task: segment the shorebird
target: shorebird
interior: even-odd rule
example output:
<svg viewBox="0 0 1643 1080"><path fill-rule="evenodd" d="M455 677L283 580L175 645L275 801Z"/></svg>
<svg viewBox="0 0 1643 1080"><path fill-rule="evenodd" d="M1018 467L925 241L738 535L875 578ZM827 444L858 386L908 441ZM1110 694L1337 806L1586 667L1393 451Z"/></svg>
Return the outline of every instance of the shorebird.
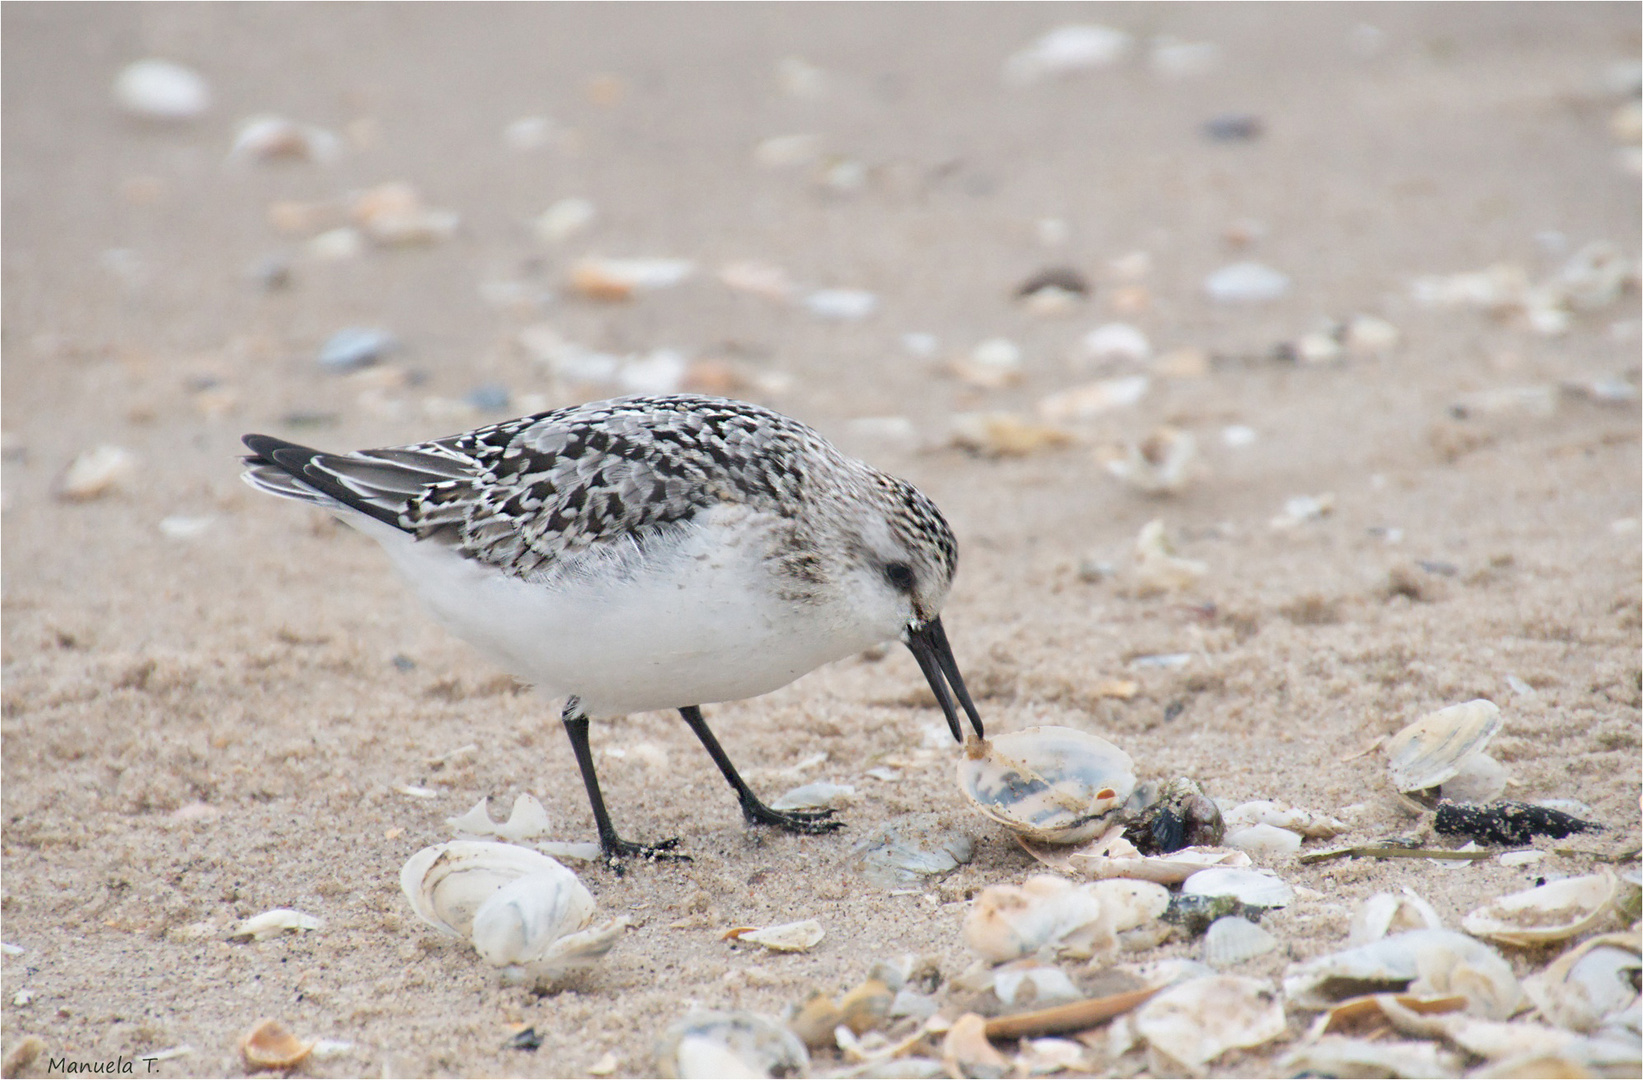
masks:
<svg viewBox="0 0 1643 1080"><path fill-rule="evenodd" d="M621 839L605 807L589 746L589 717L676 708L733 788L748 821L799 833L824 833L840 827L830 810L779 811L766 806L743 780L702 717L701 705L754 697L779 688L822 665L897 638L912 651L957 741L961 741L960 707L979 737L984 728L954 659L939 616L956 570L957 542L935 504L911 485L843 454L809 426L751 403L703 396L649 396L600 401L507 421L426 443L333 455L265 435L246 435L245 480L255 488L325 509L379 542L398 573L439 623L519 679L565 702L561 713L607 859L676 857L677 838L647 845Z"/></svg>

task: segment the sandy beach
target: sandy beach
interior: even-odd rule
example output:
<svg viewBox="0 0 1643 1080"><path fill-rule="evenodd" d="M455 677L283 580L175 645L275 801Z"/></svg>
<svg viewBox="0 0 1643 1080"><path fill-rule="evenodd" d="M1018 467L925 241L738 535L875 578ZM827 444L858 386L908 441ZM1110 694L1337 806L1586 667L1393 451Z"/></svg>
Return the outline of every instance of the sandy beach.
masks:
<svg viewBox="0 0 1643 1080"><path fill-rule="evenodd" d="M428 620L369 538L240 482L240 435L259 431L333 450L412 443L527 413L639 390L715 392L768 404L930 495L949 519L962 553L944 624L991 733L1063 724L1119 743L1145 778L1193 777L1218 801L1277 800L1340 818L1349 831L1304 851L1412 834L1455 847L1397 804L1377 742L1432 710L1483 697L1500 706L1507 799L1572 801L1605 831L1534 843L1536 862L1255 858L1302 893L1261 920L1280 945L1231 972L1277 985L1296 964L1346 947L1351 912L1373 893L1412 888L1454 929L1469 910L1542 881L1638 867L1641 647L1636 5L11 5L3 13L4 436L3 1050L38 1039L26 1076L50 1064L164 1056L149 1076L245 1075L239 1039L264 1017L325 1045L296 1069L309 1076L658 1076L657 1038L693 1007L783 1016L815 990L836 995L904 953L933 957L948 1020L974 1002L952 982L976 962L960 932L974 897L1044 870L954 786L955 747L913 659L899 646L831 664L772 694L705 710L727 751L766 799L813 780L853 786L841 833L809 838L748 828L712 763L674 713L596 721L592 743L616 826L632 839L678 838L691 863L576 869L606 918L632 922L605 959L550 993L503 984L469 947L419 923L399 891L400 866L484 796L498 816L523 792L542 800L556 841L593 840L592 818L553 702L521 686ZM963 833L974 856L949 874L894 891L862 879L856 846L884 828ZM150 56L189 66L209 84L210 103L184 120L133 115L111 92L124 66ZM1210 1075L1275 1076L1314 1016L1291 1006L1282 1036L1214 1058ZM674 259L626 300L588 294L588 259ZM1180 939L1064 968L1093 994L1121 967L1200 956ZM723 939L724 931L807 919L826 930L816 947L789 955ZM1144 1046L1115 1053L1098 1031L1073 1075L1160 1075ZM322 929L246 943L229 940L242 919L279 907L315 916ZM1145 491L1147 439L1195 448L1175 491ZM1032 49L1070 23L1120 30L1108 57ZM1137 562L1136 538L1154 520L1188 570L1161 584ZM1519 977L1544 967L1558 949L1506 950ZM262 114L296 122L258 143L241 125ZM809 1051L816 1076L851 1066L837 1047ZM1069 287L1017 295L1044 270Z"/></svg>

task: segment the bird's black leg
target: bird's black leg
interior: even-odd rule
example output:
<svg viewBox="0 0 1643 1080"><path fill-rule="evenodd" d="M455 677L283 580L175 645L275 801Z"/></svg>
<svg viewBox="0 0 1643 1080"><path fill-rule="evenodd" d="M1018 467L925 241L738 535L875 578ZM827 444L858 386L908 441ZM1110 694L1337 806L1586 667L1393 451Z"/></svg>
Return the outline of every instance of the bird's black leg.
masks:
<svg viewBox="0 0 1643 1080"><path fill-rule="evenodd" d="M707 725L698 706L681 707L680 712L737 794L745 817L749 822L775 826L794 833L815 834L831 832L843 827L843 822L832 820L832 809L781 811L775 810L762 803L740 776Z"/></svg>
<svg viewBox="0 0 1643 1080"><path fill-rule="evenodd" d="M595 820L602 852L608 864L619 870L621 859L635 856L648 859L672 859L689 861L689 856L673 851L679 842L678 838L672 838L653 845L644 845L622 840L615 831L603 801L595 771L589 743L589 720L582 711L578 697L572 696L567 701L561 716L581 773Z"/></svg>

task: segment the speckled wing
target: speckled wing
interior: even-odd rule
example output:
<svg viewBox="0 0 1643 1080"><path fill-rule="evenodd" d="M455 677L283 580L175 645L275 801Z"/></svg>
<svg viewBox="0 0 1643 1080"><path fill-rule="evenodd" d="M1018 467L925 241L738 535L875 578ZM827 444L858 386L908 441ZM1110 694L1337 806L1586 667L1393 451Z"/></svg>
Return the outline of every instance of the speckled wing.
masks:
<svg viewBox="0 0 1643 1080"><path fill-rule="evenodd" d="M557 560L614 541L642 541L656 529L685 520L714 503L747 503L786 516L798 504L806 478L796 464L820 440L800 424L757 406L721 399L680 396L598 402L510 421L428 443L333 456L264 436L248 436L247 480L273 494L341 503L425 540L451 546L467 556L520 576L543 572ZM323 498L315 499L293 488L310 487Z"/></svg>

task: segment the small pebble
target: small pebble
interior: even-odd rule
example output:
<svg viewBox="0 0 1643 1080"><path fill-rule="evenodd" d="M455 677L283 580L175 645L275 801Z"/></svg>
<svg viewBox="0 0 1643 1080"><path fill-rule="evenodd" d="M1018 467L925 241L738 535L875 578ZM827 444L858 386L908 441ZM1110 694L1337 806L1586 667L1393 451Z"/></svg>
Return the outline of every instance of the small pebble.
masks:
<svg viewBox="0 0 1643 1080"><path fill-rule="evenodd" d="M355 327L337 331L322 347L316 359L322 367L333 372L348 372L376 364L399 346L397 340L385 330Z"/></svg>
<svg viewBox="0 0 1643 1080"><path fill-rule="evenodd" d="M522 152L536 149L546 143L552 131L552 121L544 117L533 116L516 119L507 125L503 133L503 141L510 149Z"/></svg>
<svg viewBox="0 0 1643 1080"><path fill-rule="evenodd" d="M231 161L273 162L283 160L330 164L342 154L342 140L333 133L313 125L304 124L279 116L266 115L253 117L243 122L236 131L228 156Z"/></svg>
<svg viewBox="0 0 1643 1080"><path fill-rule="evenodd" d="M1096 361L1114 361L1145 362L1151 355L1151 346L1145 334L1134 326L1124 323L1109 323L1090 331L1082 340L1083 349Z"/></svg>
<svg viewBox="0 0 1643 1080"><path fill-rule="evenodd" d="M1252 114L1242 113L1229 113L1216 116L1205 122L1202 129L1204 134L1209 138L1216 141L1251 141L1260 137L1264 130L1264 125L1260 118Z"/></svg>
<svg viewBox="0 0 1643 1080"><path fill-rule="evenodd" d="M1221 430L1223 444L1230 448L1240 448L1253 444L1258 437L1257 431L1253 428L1243 425L1230 425Z"/></svg>
<svg viewBox="0 0 1643 1080"><path fill-rule="evenodd" d="M1123 58L1133 46L1133 36L1121 30L1097 24L1070 24L1055 28L1007 59L1003 69L1003 80L1008 85L1025 85L1049 78L1112 65Z"/></svg>
<svg viewBox="0 0 1643 1080"><path fill-rule="evenodd" d="M500 411L508 408L511 398L508 388L500 384L493 383L482 385L470 390L465 399L470 404L481 411Z"/></svg>

